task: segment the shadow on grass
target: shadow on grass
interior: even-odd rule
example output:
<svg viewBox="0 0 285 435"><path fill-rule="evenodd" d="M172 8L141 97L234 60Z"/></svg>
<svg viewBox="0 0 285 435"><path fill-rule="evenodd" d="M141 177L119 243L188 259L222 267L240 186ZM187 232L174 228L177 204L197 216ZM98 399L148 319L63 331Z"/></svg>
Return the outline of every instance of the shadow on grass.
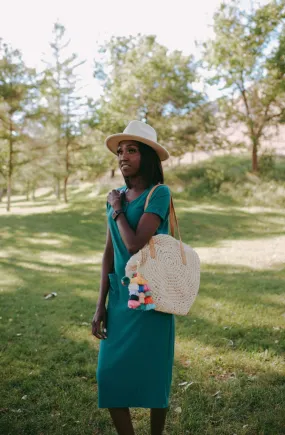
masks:
<svg viewBox="0 0 285 435"><path fill-rule="evenodd" d="M23 215L0 216L0 221L3 234L8 232L10 237L2 242L2 247L8 246L20 249L28 240L38 236L43 232L49 233L48 237L68 236L61 243L60 248L62 252L77 252L82 255L87 250L99 251L103 249L105 240L106 228L105 201L101 200L91 200L94 206L90 207L90 202L83 201L72 204L66 209L54 211L50 213L40 213L28 215ZM283 216L277 212L255 214L234 210L214 210L209 209L200 211L192 210L189 201L178 200L176 204L183 241L194 246L214 246L222 240L231 239L251 239L276 236L284 233L284 225ZM54 247L45 244L45 250L53 251ZM35 253L43 248L34 246Z"/></svg>
<svg viewBox="0 0 285 435"><path fill-rule="evenodd" d="M183 339L189 339L194 338L202 343L220 348L226 348L230 345L232 351L243 350L250 352L260 352L269 351L273 354L280 355L285 351L285 332L280 324L285 325L285 305L281 303L281 299L284 294L285 269L260 271L242 268L242 270L229 265L211 266L209 271L203 271L201 275L201 283L199 293L189 315L185 317L177 317L177 334Z"/></svg>

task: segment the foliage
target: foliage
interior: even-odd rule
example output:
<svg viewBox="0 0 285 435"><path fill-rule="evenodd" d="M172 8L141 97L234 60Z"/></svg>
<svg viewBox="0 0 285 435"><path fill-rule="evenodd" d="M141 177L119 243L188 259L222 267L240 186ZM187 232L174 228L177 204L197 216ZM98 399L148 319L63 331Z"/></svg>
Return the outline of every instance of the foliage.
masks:
<svg viewBox="0 0 285 435"><path fill-rule="evenodd" d="M0 154L0 173L7 183L7 210L10 211L10 201L13 178L16 168L22 167L32 160L38 158L35 154L36 150L36 145L26 128L30 113L33 108L35 96L37 92L36 85L36 75L35 70L27 67L23 61L21 51L15 50L9 45L5 43L0 39L0 143L1 147Z"/></svg>
<svg viewBox="0 0 285 435"><path fill-rule="evenodd" d="M259 166L261 174L262 174L266 175L271 173L274 171L275 167L276 154L274 150L265 150L261 155L260 157Z"/></svg>
<svg viewBox="0 0 285 435"><path fill-rule="evenodd" d="M70 55L66 54L66 49L69 47L70 41L66 41L66 30L64 26L59 23L55 23L53 30L53 38L50 43L53 59L53 63L44 62L47 64L44 70L41 85L42 104L38 116L45 125L53 127L54 133L52 140L49 159L53 177L57 180L58 186L57 196L60 197L60 181L64 180L64 198L67 203L67 182L70 175L75 173L79 166L78 162L74 157L81 147L79 139L81 135L81 112L83 104L82 99L77 94L79 79L75 70L85 62L78 60L78 56L74 53Z"/></svg>
<svg viewBox="0 0 285 435"><path fill-rule="evenodd" d="M225 178L224 170L220 169L212 168L207 168L205 172L205 179L208 185L209 191L212 192L218 192Z"/></svg>
<svg viewBox="0 0 285 435"><path fill-rule="evenodd" d="M282 121L285 109L285 94L284 83L285 79L284 56L284 47L285 27L284 23L285 11L285 5L283 1L272 0L268 4L250 12L243 11L235 0L228 4L223 3L214 17L214 26L215 38L204 44L204 55L205 63L212 72L210 83L217 83L223 88L225 97L220 100L220 109L225 115L225 121L235 122L239 125L244 124L247 130L247 136L252 146L252 171L258 171L258 164L257 155L261 139L265 134L268 127Z"/></svg>
<svg viewBox="0 0 285 435"><path fill-rule="evenodd" d="M101 79L104 89L104 94L98 105L96 114L98 128L106 134L116 133L123 130L131 119L137 119L154 125L158 133L159 141L169 147L172 155L180 156L186 152L195 149L198 143L198 135L201 125L210 124L206 118L206 107L203 95L194 89L194 84L197 79L197 66L192 56L185 56L178 50L171 52L165 47L157 42L155 36L143 36L139 34L135 37L114 37L101 48L103 59L95 65L95 77Z"/></svg>

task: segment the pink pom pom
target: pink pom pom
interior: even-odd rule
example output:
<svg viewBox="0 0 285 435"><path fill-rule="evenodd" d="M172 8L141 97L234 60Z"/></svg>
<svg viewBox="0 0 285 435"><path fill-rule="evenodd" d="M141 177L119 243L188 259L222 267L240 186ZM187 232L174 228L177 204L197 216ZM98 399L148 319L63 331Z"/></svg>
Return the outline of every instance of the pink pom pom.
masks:
<svg viewBox="0 0 285 435"><path fill-rule="evenodd" d="M133 300L129 300L128 303L128 307L134 309L140 306L140 302L138 301Z"/></svg>
<svg viewBox="0 0 285 435"><path fill-rule="evenodd" d="M145 283L144 288L144 292L149 291L150 291L150 289L147 283L146 285Z"/></svg>

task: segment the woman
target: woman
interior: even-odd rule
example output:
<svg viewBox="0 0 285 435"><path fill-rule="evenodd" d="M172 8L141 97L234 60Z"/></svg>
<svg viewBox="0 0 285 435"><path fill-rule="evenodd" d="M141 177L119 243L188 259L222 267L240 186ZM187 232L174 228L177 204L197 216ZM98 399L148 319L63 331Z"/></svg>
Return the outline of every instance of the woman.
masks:
<svg viewBox="0 0 285 435"><path fill-rule="evenodd" d="M122 134L109 136L106 140L106 145L111 152L117 154L119 166L126 183L122 188L109 192L107 200L107 210L108 224L106 245L103 257L100 291L95 314L92 323L92 334L101 340L98 361L97 373L99 408L108 408L117 431L119 435L134 435L129 408L134 407L150 408L151 435L162 435L165 422L171 384L174 352L174 315L153 310L147 311L140 311L128 308L128 289L122 285L121 280L125 273L125 266L130 257L144 246L154 234L168 234L168 223L170 196L169 188L163 184L154 191L145 212L144 207L147 196L153 186L164 181L161 162L169 157L167 150L157 143L156 132L151 126L139 121L131 121ZM109 292L108 305L106 310L106 299Z"/></svg>

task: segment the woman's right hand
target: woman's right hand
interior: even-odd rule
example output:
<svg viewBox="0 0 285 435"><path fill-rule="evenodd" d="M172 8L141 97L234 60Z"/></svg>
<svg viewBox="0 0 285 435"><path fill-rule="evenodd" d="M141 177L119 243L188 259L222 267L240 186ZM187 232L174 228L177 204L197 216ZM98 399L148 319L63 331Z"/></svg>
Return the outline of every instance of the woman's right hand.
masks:
<svg viewBox="0 0 285 435"><path fill-rule="evenodd" d="M107 312L106 308L104 303L104 305L101 305L97 306L92 322L92 335L93 335L99 339L106 339L107 337L106 332L107 332L106 328L107 320Z"/></svg>

